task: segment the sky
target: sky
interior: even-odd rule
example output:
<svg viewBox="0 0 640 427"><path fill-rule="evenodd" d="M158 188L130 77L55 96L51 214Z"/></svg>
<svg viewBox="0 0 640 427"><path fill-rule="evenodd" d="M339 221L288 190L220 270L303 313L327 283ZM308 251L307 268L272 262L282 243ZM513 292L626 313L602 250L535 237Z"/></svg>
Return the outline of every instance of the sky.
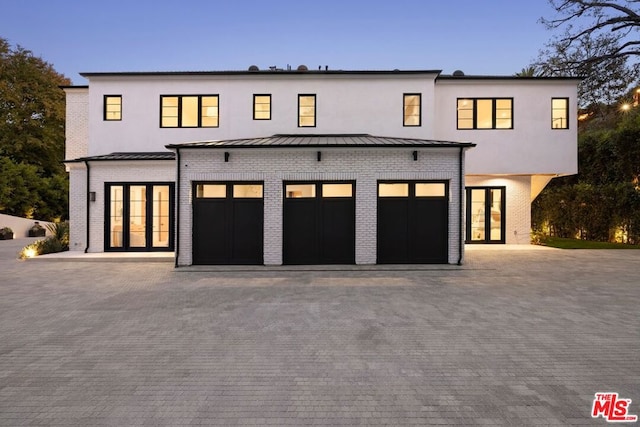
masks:
<svg viewBox="0 0 640 427"><path fill-rule="evenodd" d="M172 0L0 0L0 36L13 45L20 45L50 63L76 85L88 84L79 72L246 70L251 64L265 70L270 66L281 68L303 64L314 70L319 66L345 70L441 70L445 75L461 69L468 75L512 75L530 64L553 35L538 22L541 17L553 17L553 11L547 0L323 0Z"/></svg>

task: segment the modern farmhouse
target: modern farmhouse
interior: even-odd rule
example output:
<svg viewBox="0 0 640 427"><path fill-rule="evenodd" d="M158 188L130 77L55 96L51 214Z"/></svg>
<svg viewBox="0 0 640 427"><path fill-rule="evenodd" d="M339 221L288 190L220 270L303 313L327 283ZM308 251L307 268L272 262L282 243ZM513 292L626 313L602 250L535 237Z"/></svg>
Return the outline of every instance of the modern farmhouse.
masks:
<svg viewBox="0 0 640 427"><path fill-rule="evenodd" d="M529 244L531 202L553 177L577 173L577 79L546 78L446 75L437 70L350 71L321 69L259 69L253 65L248 71L83 73L90 85L67 87L66 165L70 175L71 250L91 252L126 251L174 251L177 267L195 264L293 264L462 263L465 244Z"/></svg>

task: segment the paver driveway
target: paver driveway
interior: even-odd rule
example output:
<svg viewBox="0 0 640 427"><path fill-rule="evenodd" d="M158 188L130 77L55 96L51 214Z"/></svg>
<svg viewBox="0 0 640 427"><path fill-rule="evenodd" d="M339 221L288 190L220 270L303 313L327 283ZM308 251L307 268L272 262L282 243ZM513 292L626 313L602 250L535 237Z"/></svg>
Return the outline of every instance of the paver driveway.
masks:
<svg viewBox="0 0 640 427"><path fill-rule="evenodd" d="M259 268L248 271L200 268L174 269L171 263L24 262L11 259L19 243L0 243L0 425L129 426L234 425L607 425L605 419L590 419L594 392L613 391L633 401L629 412L640 415L640 251L469 250L465 267L349 268L342 270Z"/></svg>

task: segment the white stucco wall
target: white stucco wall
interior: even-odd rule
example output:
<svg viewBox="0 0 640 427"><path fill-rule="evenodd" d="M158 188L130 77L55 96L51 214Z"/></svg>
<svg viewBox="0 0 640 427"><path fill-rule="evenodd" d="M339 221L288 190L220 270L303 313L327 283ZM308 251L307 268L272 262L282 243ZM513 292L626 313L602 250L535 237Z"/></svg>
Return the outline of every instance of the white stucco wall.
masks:
<svg viewBox="0 0 640 427"><path fill-rule="evenodd" d="M577 80L517 79L513 78L501 79L490 78L485 80L479 79L437 79L435 89L435 109L437 116L435 123L435 134L437 139L460 141L469 141L478 145L468 153L466 166L468 174L519 174L523 175L544 174L577 174ZM457 130L457 98L513 98L513 129L505 129ZM569 129L551 129L551 98L569 98Z"/></svg>
<svg viewBox="0 0 640 427"><path fill-rule="evenodd" d="M121 151L163 151L166 144L194 141L263 137L279 133L292 134L365 133L374 135L431 139L434 134L434 74L388 74L384 75L318 74L304 73L282 74L277 72L264 74L218 75L192 75L91 77L89 122L90 130L89 156ZM160 128L160 95L213 95L219 95L219 128ZM422 93L422 127L403 127L403 93ZM298 94L316 94L316 127L298 128ZM122 121L103 121L103 98L104 94L122 94ZM272 120L253 120L253 94L272 94Z"/></svg>
<svg viewBox="0 0 640 427"><path fill-rule="evenodd" d="M449 242L448 263L457 263L459 259L459 244L461 236L459 225L460 200L459 195L459 149L434 149L418 150L418 161L413 161L412 154L413 149L383 149L357 150L322 149L322 162L317 161L316 150L304 149L197 150L180 150L181 173L179 195L179 265L190 265L192 261L192 182L197 181L264 181L264 261L266 265L282 265L283 211L283 180L356 180L356 264L376 264L377 190L377 181L390 179L409 180L449 180ZM224 163L224 151L230 152L230 162Z"/></svg>

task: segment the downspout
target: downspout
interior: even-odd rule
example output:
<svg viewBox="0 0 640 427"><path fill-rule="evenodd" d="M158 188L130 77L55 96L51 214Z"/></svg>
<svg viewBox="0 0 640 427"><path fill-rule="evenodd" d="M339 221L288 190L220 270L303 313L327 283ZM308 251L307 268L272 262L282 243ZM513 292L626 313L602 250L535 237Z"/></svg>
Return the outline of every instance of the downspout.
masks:
<svg viewBox="0 0 640 427"><path fill-rule="evenodd" d="M180 153L179 148L176 148L176 153L177 171L176 180L175 215L175 248L174 252L175 254L175 259L174 268L178 267L179 252L180 242L179 236L180 224L180 163Z"/></svg>
<svg viewBox="0 0 640 427"><path fill-rule="evenodd" d="M90 243L90 169L89 160L84 161L86 168L86 246L83 252L87 254Z"/></svg>
<svg viewBox="0 0 640 427"><path fill-rule="evenodd" d="M463 254L464 248L464 238L463 240L464 232L463 228L464 224L463 221L464 213L465 209L462 208L464 204L464 182L463 169L464 147L460 147L459 158L459 187L460 185L459 194L459 248L459 254L458 265L462 265Z"/></svg>

